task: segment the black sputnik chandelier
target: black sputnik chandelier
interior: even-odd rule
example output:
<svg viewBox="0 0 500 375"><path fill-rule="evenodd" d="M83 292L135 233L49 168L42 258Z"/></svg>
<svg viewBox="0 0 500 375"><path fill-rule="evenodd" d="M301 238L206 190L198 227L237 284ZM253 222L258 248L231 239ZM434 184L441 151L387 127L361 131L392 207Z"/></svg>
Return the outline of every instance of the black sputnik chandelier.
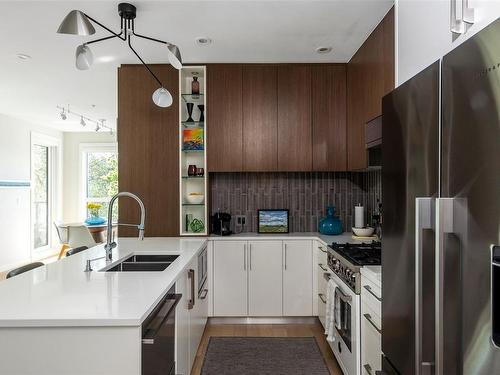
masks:
<svg viewBox="0 0 500 375"><path fill-rule="evenodd" d="M154 78L160 87L152 94L153 101L157 106L164 107L169 107L173 101L171 94L164 86L160 79L158 78L135 50L131 44L132 37L136 37L167 45L167 56L171 65L177 69L182 69L182 61L180 52L178 47L171 43L139 34L135 32L136 7L128 3L120 3L117 10L121 20L121 28L119 33L116 33L109 28L83 12L79 10L72 10L64 19L58 29L57 33L87 36L95 34L95 29L92 23L96 24L104 29L112 35L83 43L76 48L76 67L80 70L85 70L89 69L93 62L93 55L89 47L90 44L116 38L126 42L131 50Z"/></svg>

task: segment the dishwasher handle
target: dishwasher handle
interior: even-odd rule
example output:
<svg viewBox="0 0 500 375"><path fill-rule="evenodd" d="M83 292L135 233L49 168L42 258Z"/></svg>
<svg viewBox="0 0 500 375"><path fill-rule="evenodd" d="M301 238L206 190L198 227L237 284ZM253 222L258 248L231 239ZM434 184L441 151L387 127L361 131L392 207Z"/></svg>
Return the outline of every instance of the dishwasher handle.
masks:
<svg viewBox="0 0 500 375"><path fill-rule="evenodd" d="M165 299L162 306L158 311L156 315L146 329L141 341L142 341L142 344L153 345L156 336L163 325L174 312L176 307L178 303L182 297L182 294L174 294L168 296Z"/></svg>

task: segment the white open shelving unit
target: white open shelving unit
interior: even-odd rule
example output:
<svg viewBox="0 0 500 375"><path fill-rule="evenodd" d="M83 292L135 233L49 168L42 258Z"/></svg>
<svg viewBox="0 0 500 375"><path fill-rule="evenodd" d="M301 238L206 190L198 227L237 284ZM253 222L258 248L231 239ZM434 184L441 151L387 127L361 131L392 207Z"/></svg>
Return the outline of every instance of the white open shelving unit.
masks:
<svg viewBox="0 0 500 375"><path fill-rule="evenodd" d="M179 167L180 198L180 236L186 236L207 235L208 231L208 215L207 217L208 198L207 193L208 177L206 151L206 113L207 109L206 104L206 66L185 66L179 72L179 103L180 107L179 114L180 118L179 145L180 158L179 156L180 168ZM185 137L194 135L194 132L201 140L202 148L193 150L193 146L186 146ZM194 204L187 201L187 198L190 193L201 193L204 197L203 202ZM204 172L203 176L188 176L188 169L189 165L196 165L197 168L203 168ZM191 86L194 76L197 76L200 84L200 95L192 95ZM203 224L203 230L196 232L191 229L190 222L195 219L200 220ZM192 115L193 122L187 122L188 116L187 103L194 103ZM204 105L205 113L205 121L201 122L199 121L201 113L197 105ZM195 148L200 148L198 144Z"/></svg>

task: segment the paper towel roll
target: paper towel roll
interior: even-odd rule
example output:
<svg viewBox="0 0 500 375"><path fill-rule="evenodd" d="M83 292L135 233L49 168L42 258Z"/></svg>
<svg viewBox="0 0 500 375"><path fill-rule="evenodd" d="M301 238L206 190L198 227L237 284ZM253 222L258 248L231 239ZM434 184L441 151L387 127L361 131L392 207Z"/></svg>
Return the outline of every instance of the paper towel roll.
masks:
<svg viewBox="0 0 500 375"><path fill-rule="evenodd" d="M355 206L355 228L362 228L365 226L364 213L364 207L359 204Z"/></svg>

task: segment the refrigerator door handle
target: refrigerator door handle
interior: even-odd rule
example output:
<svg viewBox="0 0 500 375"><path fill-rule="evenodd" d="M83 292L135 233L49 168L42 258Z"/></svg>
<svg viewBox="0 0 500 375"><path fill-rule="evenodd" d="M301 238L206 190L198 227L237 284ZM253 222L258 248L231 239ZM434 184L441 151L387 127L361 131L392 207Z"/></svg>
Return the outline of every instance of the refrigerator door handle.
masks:
<svg viewBox="0 0 500 375"><path fill-rule="evenodd" d="M447 235L453 234L460 243L467 243L466 234L468 211L466 198L438 198L436 201L436 233L435 284L435 304L436 308L435 315L435 358L436 366L435 375L445 375L444 362L445 358L444 343L445 336L444 327L445 318L444 314L445 300L444 294L446 289L445 280L445 262L447 256L445 242ZM461 269L462 258L460 253L458 254ZM448 321L451 318L447 317Z"/></svg>
<svg viewBox="0 0 500 375"><path fill-rule="evenodd" d="M435 230L435 199L428 197L415 199L415 212L416 216L415 221L415 306L415 363L416 369L415 374L431 373L432 364L423 361L422 355L423 319L423 251L423 230L428 229Z"/></svg>

